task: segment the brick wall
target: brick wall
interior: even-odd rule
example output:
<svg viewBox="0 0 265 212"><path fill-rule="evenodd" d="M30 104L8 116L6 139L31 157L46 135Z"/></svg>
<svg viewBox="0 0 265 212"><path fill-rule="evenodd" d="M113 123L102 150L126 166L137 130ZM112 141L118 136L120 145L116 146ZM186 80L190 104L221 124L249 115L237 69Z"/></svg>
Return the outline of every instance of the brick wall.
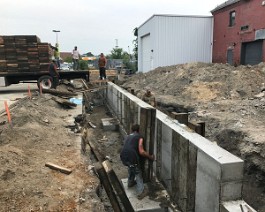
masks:
<svg viewBox="0 0 265 212"><path fill-rule="evenodd" d="M223 63L227 62L227 49L233 49L234 60L234 64L240 64L241 52L241 47L243 42L249 42L255 40L255 31L261 29L265 29L265 6L262 5L263 0L243 0L239 2L214 12L213 11L214 21L213 46L213 62ZM235 25L230 27L229 23L230 11L236 11ZM265 42L263 42L263 61L265 61ZM248 29L244 30L241 30L241 27L248 25Z"/></svg>

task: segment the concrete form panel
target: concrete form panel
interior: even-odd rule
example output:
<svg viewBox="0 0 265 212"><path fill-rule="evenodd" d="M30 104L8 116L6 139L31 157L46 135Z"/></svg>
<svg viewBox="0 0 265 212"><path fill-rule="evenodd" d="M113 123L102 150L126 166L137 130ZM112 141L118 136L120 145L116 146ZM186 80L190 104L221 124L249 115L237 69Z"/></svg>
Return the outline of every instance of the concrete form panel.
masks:
<svg viewBox="0 0 265 212"><path fill-rule="evenodd" d="M194 146L190 141L189 144L189 153L188 166L187 185L187 211L195 211L195 206L196 188L196 183L197 159L198 148Z"/></svg>
<svg viewBox="0 0 265 212"><path fill-rule="evenodd" d="M222 183L221 188L221 192L220 197L221 201L238 200L240 200L242 196L242 185L243 187L242 181L232 181L234 182Z"/></svg>
<svg viewBox="0 0 265 212"><path fill-rule="evenodd" d="M124 124L125 122L125 109L124 111L125 106L124 101L125 103L125 95L121 93L120 96L121 94L121 103L120 101L121 107L121 118L122 116L121 123Z"/></svg>
<svg viewBox="0 0 265 212"><path fill-rule="evenodd" d="M161 176L162 160L162 122L159 120L157 120L156 123L156 140L155 144L156 144L155 148L156 156L156 172L155 172L158 179L161 180Z"/></svg>
<svg viewBox="0 0 265 212"><path fill-rule="evenodd" d="M154 137L155 135L154 140L154 152L156 159L153 163L154 175L156 175L156 176L159 180L159 177L157 175L158 171L157 173L157 167L158 167L157 163L158 159L158 150L157 152L159 144L157 143L159 143L158 140L158 128L159 128L157 120L155 122L155 133Z"/></svg>
<svg viewBox="0 0 265 212"><path fill-rule="evenodd" d="M172 137L172 129L167 126L164 124L162 124L162 145L161 143L162 151L162 155L161 159L162 159L161 170L161 174L162 182L163 180L166 185L168 189L169 187L169 192L171 192L171 155Z"/></svg>
<svg viewBox="0 0 265 212"><path fill-rule="evenodd" d="M220 205L222 201L237 199L241 198L243 171L243 161L237 157L231 154L205 138L193 132L187 131L186 127L180 124L158 110L156 110L156 128L156 142L157 163L156 165L157 173L160 171L161 179L166 185L168 192L172 194L172 186L178 185L179 196L188 199L183 203L184 211L211 212L220 211ZM122 117L126 118L124 107L126 106L125 101L130 102L128 109L138 111L135 115L140 122L141 116L140 112L141 108L147 109L152 107L123 89L112 83L108 83L108 88L107 95L108 101L114 101L118 103L108 102L114 107L121 108ZM173 170L175 171L174 176L175 184L173 184L171 176L172 176ZM121 96L118 99L114 96ZM175 174L178 175L175 179Z"/></svg>
<svg viewBox="0 0 265 212"><path fill-rule="evenodd" d="M187 207L187 195L188 169L189 147L189 141L175 132L173 132L172 145L172 156L171 154L172 161L171 166L172 172L172 193L174 200L178 205L182 211L186 211Z"/></svg>
<svg viewBox="0 0 265 212"><path fill-rule="evenodd" d="M218 163L217 163L204 153L200 151L198 151L197 163L197 167L196 190L196 202L195 204L196 212L218 212L219 210L219 199L220 189L221 169Z"/></svg>

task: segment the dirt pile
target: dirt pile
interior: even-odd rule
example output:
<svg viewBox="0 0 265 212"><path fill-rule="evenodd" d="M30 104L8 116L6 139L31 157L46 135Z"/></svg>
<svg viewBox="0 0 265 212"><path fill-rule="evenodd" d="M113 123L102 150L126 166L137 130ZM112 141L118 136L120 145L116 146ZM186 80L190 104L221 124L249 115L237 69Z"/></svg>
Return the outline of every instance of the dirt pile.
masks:
<svg viewBox="0 0 265 212"><path fill-rule="evenodd" d="M0 116L0 160L1 164L0 169L0 211L104 211L104 207L96 193L98 189L99 181L97 177L88 171L89 158L83 157L80 153L80 136L71 131L71 126L75 125L73 113L71 109L62 109L60 105L52 99L54 97L46 93L41 96L34 96L31 100L27 98L21 99L11 112L12 122L12 127L6 121L6 116ZM67 175L44 166L47 161L72 170L71 174Z"/></svg>
<svg viewBox="0 0 265 212"><path fill-rule="evenodd" d="M161 95L169 95L175 98L181 97L182 101L186 101L190 102L192 100L198 102L204 102L212 100L229 99L243 99L252 96L261 92L261 88L264 87L265 68L265 64L261 64L257 66L244 66L234 67L229 65L223 64L190 63L192 64L184 64L166 67L161 67L144 74L141 73L129 78L124 85L126 87L130 87L135 88L137 84L136 93L148 87L159 97Z"/></svg>
<svg viewBox="0 0 265 212"><path fill-rule="evenodd" d="M235 67L225 64L191 63L165 67L160 67L145 74L141 73L126 78L122 85L126 89L130 88L135 90L135 92L138 97L142 96L146 88L149 88L155 96L158 103L158 109L167 113L174 112L186 112L190 114L189 117L190 121L206 121L206 137L245 160L245 169L244 198L260 211L265 211L265 133L264 129L265 121L265 62L255 66L241 66Z"/></svg>

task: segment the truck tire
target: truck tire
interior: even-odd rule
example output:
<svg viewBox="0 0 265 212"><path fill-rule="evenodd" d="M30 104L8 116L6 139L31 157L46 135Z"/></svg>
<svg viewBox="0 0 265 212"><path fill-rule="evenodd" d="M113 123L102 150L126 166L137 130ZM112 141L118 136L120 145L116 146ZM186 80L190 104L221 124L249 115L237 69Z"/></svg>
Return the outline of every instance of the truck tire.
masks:
<svg viewBox="0 0 265 212"><path fill-rule="evenodd" d="M43 89L51 89L52 87L52 77L48 75L43 75L45 76L42 76L39 78L37 83L38 87L39 89L41 85Z"/></svg>

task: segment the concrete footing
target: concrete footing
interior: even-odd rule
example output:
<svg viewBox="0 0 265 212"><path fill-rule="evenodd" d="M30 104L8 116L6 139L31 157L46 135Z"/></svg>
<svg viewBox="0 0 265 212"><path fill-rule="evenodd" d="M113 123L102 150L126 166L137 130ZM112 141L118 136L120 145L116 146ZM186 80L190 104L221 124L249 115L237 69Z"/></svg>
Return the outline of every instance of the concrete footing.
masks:
<svg viewBox="0 0 265 212"><path fill-rule="evenodd" d="M239 200L237 201L232 201L224 202L222 203L220 212L258 212L250 206L243 200Z"/></svg>
<svg viewBox="0 0 265 212"><path fill-rule="evenodd" d="M112 118L103 118L105 119L101 119L103 128L103 130L115 131L118 130L119 125L118 124L116 119Z"/></svg>
<svg viewBox="0 0 265 212"><path fill-rule="evenodd" d="M134 187L128 188L127 183L127 179L121 179L122 183L127 196L135 212L145 212L149 211L156 212L162 212L166 211L173 212L180 212L169 205L169 199L168 201L169 196L166 190L164 189L160 189L163 187L158 181L154 184L151 186L146 184L145 186L147 187L152 187L152 190L149 188L149 194L141 200L138 200L137 197L136 191L136 187Z"/></svg>

